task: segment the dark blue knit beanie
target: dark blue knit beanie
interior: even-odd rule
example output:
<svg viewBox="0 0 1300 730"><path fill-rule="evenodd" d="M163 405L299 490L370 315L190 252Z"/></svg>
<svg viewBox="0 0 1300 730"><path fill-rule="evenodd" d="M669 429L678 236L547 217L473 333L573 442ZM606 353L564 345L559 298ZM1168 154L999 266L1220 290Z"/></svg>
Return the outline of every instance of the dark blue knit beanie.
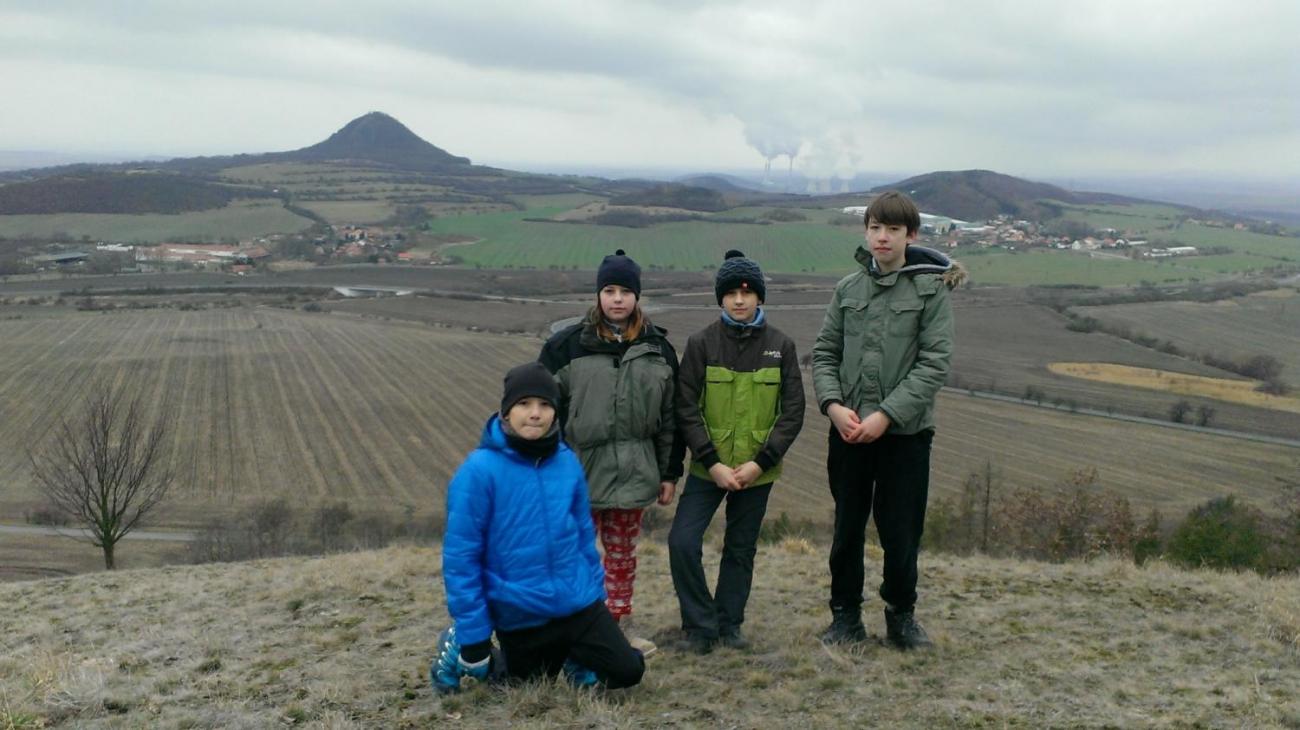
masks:
<svg viewBox="0 0 1300 730"><path fill-rule="evenodd" d="M597 292L610 285L617 285L632 290L639 300L641 291L640 266L633 260L625 254L624 250L619 249L612 255L605 256L597 272Z"/></svg>
<svg viewBox="0 0 1300 730"><path fill-rule="evenodd" d="M758 264L744 255L741 251L732 249L727 252L723 262L717 271L715 282L715 291L719 307L726 293L735 289L747 289L756 293L760 302L764 302L766 293L764 277Z"/></svg>

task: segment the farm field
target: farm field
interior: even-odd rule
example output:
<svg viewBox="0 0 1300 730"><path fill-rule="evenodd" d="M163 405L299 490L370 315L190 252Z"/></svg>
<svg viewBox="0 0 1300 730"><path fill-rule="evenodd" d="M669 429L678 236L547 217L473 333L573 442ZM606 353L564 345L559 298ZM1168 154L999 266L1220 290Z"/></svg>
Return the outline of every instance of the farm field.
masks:
<svg viewBox="0 0 1300 730"><path fill-rule="evenodd" d="M542 341L538 337L482 334L419 325L267 308L72 314L33 325L25 320L0 320L0 395L8 415L0 425L0 513L13 522L39 503L23 455L25 446L40 440L60 413L69 412L96 376L120 380L146 395L152 407L173 414L176 427L170 458L181 474L178 490L157 524L184 527L264 497L283 495L302 505L342 499L370 509L437 513L448 477L477 440L482 422L497 405L501 374L510 366L534 358ZM989 459L1004 473L1006 487L1050 488L1075 468L1097 466L1104 485L1128 495L1135 503L1176 512L1215 495L1231 491L1265 506L1276 489L1273 477L1295 468L1296 449L947 395L941 396L933 488L936 495L954 494L967 474ZM826 424L810 400L805 429L789 456L786 475L769 512L822 520L831 514L823 476Z"/></svg>
<svg viewBox="0 0 1300 730"><path fill-rule="evenodd" d="M1278 289L1209 303L1183 302L1160 302L1083 307L1074 308L1077 313L1095 318L1110 325L1129 326L1132 331L1170 341L1185 351L1235 358L1260 354L1271 354L1284 363L1283 380L1300 380L1300 324L1300 296L1295 289Z"/></svg>
<svg viewBox="0 0 1300 730"><path fill-rule="evenodd" d="M1169 372L1162 370L1094 362L1080 363L1061 362L1049 364L1049 371L1078 378L1129 385L1183 395L1202 396L1218 400L1236 402L1276 410L1300 413L1300 401L1290 397L1272 395L1258 391L1259 381L1208 377Z"/></svg>
<svg viewBox="0 0 1300 730"><path fill-rule="evenodd" d="M856 268L852 255L861 239L857 227L831 224L841 215L836 209L798 209L809 221L764 225L696 221L667 223L644 228L568 224L527 220L560 216L572 208L559 200L523 199L529 210L442 217L430 223L435 233L464 235L480 242L458 247L453 255L466 264L487 267L594 268L601 256L617 248L624 248L647 268L670 268L680 271L705 270L715 267L727 249L738 248L761 262L768 273L816 273L842 275ZM1185 224L1188 245L1228 245L1237 253L1233 255L1140 261L1121 256L1099 256L1063 251L954 250L980 284L1019 285L1134 285L1144 281L1169 282L1213 278L1272 267L1284 262L1300 260L1300 240ZM1135 219L1141 225L1174 224L1178 221L1157 217L1161 211L1177 211L1163 206L1145 206ZM716 214L721 217L760 216L764 208L740 208ZM1109 206L1094 217L1125 206ZM1081 217L1080 211L1071 209L1069 214Z"/></svg>
<svg viewBox="0 0 1300 730"><path fill-rule="evenodd" d="M483 300L420 296L405 296L368 299L336 300L323 305L329 311L382 319L436 323L444 326L504 333L525 333L540 337L548 335L550 324L556 320L585 314L589 305L559 302Z"/></svg>
<svg viewBox="0 0 1300 730"><path fill-rule="evenodd" d="M215 272L189 272L150 274L88 275L67 276L58 274L26 275L0 278L0 296L52 296L63 292L102 291L119 289L233 287L248 288L374 286L506 296L594 296L595 270L551 271L470 269L440 266L347 264L280 271L241 277ZM712 291L712 272L659 272L643 271L643 293L652 295L664 290ZM815 277L781 277L806 281L819 286L829 286L835 280Z"/></svg>
<svg viewBox="0 0 1300 730"><path fill-rule="evenodd" d="M175 419L170 461L179 472L178 490L160 522L185 526L261 497L281 495L303 504L346 498L370 508L399 511L405 504L421 513L440 511L445 480L477 438L483 421L499 399L499 378L507 365L535 358L539 340L462 333L275 309L230 309L191 312L157 311L105 314L72 314L34 326L27 321L0 321L0 398L7 416L0 424L0 483L5 484L0 513L13 522L36 503L23 449L49 432L57 415L70 412L96 376L125 382Z"/></svg>
<svg viewBox="0 0 1300 730"><path fill-rule="evenodd" d="M1188 359L1164 354L1100 332L1082 333L1067 331L1064 319L1047 307L1026 303L1013 303L992 293L959 291L953 295L956 324L956 342L949 385L1020 396L1030 387L1042 390L1044 402L1074 403L1080 406L1163 419L1176 401L1186 398L1195 408L1205 404L1215 410L1213 426L1300 439L1300 415L1205 398L1181 396L1142 388L1078 379L1050 372L1048 364L1063 360L1115 363L1209 377L1229 378L1233 375ZM824 309L811 303L828 301L830 294L809 291L783 296L778 292L769 298L775 304L768 310L772 323L794 339L801 356L810 353L824 316ZM686 336L707 324L716 314L716 308L671 310L651 315L656 324L668 328L675 346L684 346ZM712 296L674 296L665 302L714 305ZM1213 330L1205 329L1198 334L1207 342L1213 342ZM786 310L779 303L792 299L800 303Z"/></svg>
<svg viewBox="0 0 1300 730"><path fill-rule="evenodd" d="M324 200L320 201L301 201L299 205L321 216L333 225L378 223L392 216L396 208L391 203L380 200Z"/></svg>
<svg viewBox="0 0 1300 730"><path fill-rule="evenodd" d="M246 238L265 234L298 232L312 225L311 221L288 211L276 200L240 200L222 208L178 214L151 214L145 215L66 213L54 215L0 215L0 236L11 238L27 236L78 239L85 236L95 240L149 243L180 239L196 242Z"/></svg>

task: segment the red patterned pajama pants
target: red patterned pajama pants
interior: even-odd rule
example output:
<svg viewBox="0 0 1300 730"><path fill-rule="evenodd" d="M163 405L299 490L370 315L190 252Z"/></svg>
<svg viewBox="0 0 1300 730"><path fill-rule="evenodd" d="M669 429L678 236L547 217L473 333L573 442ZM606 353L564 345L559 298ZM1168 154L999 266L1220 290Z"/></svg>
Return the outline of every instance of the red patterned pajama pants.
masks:
<svg viewBox="0 0 1300 730"><path fill-rule="evenodd" d="M616 620L631 614L633 590L637 564L636 545L641 526L643 509L612 509L592 510L592 516L596 532L604 551L605 588L607 595L607 607Z"/></svg>

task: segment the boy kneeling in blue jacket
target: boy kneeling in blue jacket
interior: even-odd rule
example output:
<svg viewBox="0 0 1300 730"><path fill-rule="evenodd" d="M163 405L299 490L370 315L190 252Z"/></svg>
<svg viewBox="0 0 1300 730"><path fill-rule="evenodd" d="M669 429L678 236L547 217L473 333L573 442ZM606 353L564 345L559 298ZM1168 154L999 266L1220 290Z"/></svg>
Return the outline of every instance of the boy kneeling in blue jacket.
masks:
<svg viewBox="0 0 1300 730"><path fill-rule="evenodd" d="M639 683L644 672L644 657L630 645L606 607L603 569L597 551L584 473L576 456L562 440L554 410L561 396L553 376L538 362L514 367L505 377L501 411L487 421L479 447L468 456L449 484L443 554L443 574L449 612L455 624L440 635L430 675L438 693L455 692L464 676L481 680L500 675L523 679L564 672L572 684L623 688ZM496 631L504 666L493 666L491 635Z"/></svg>

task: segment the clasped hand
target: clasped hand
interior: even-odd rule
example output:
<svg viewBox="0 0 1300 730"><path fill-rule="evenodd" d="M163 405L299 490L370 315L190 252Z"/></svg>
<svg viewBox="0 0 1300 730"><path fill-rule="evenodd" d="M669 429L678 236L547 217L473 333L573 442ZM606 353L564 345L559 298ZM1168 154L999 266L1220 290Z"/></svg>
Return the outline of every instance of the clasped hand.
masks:
<svg viewBox="0 0 1300 730"><path fill-rule="evenodd" d="M748 461L734 468L721 463L716 464L709 469L710 476L718 487L730 491L739 491L751 486L762 473L761 467L755 461Z"/></svg>

